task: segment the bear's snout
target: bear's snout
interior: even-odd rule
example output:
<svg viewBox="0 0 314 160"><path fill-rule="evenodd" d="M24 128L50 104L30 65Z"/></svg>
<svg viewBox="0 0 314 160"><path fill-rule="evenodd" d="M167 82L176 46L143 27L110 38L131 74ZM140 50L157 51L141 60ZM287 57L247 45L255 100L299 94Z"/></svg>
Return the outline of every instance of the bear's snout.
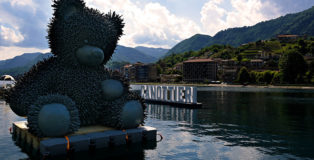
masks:
<svg viewBox="0 0 314 160"><path fill-rule="evenodd" d="M88 45L86 45L80 48L76 51L76 56L78 60L79 63L83 65L90 66L96 66L101 65L104 59L104 54L103 50L97 47Z"/></svg>

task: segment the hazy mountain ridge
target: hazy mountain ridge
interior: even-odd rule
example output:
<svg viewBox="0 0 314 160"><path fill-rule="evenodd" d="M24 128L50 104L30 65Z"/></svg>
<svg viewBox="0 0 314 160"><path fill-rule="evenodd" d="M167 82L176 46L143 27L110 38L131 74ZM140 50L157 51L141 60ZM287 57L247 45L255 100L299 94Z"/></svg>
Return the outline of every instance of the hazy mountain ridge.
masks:
<svg viewBox="0 0 314 160"><path fill-rule="evenodd" d="M292 14L288 14L272 20L261 22L253 26L226 29L219 32L213 37L197 34L179 43L170 50L167 55L199 50L205 47L210 46L214 44L222 44L234 46L238 46L245 43L252 42L274 38L279 34L292 34L303 35L314 36L314 7L309 9L302 12Z"/></svg>
<svg viewBox="0 0 314 160"><path fill-rule="evenodd" d="M0 61L0 68L1 70L13 68L17 67L21 67L26 65L30 62L34 60L40 55L43 54L38 52L36 53L24 53L23 55L17 56L11 59L5 60Z"/></svg>
<svg viewBox="0 0 314 160"><path fill-rule="evenodd" d="M140 46L136 47L135 48L135 49L147 55L154 57L158 59L164 56L169 50L170 49L158 48L152 48Z"/></svg>
<svg viewBox="0 0 314 160"><path fill-rule="evenodd" d="M214 44L228 44L234 46L238 46L245 43L274 38L277 34L293 34L314 36L314 7L313 7L305 11L293 14L289 14L275 19L259 23L253 26L248 27L232 28L218 32L214 37L206 35L197 34L179 43L170 50L159 48L138 47L134 48L122 46L118 46L110 61L137 63L135 62L153 63L163 56L163 52L168 51L166 56L168 55L181 53L189 51L195 51ZM28 53L15 57L11 59L0 61L0 74L10 74L14 75L23 73L39 61L52 55L51 54L35 53Z"/></svg>
<svg viewBox="0 0 314 160"><path fill-rule="evenodd" d="M111 59L111 61L124 62L137 63L135 62L150 63L158 61L156 60L158 59L154 57L143 53L133 48L129 47L122 46L118 45L116 49L114 54L113 55Z"/></svg>
<svg viewBox="0 0 314 160"><path fill-rule="evenodd" d="M18 75L28 71L31 67L40 61L41 61L44 59L51 57L53 55L50 53L42 53L39 52L35 53L26 53L22 55L14 57L14 58L6 60L0 61L0 75L6 74L13 75Z"/></svg>
<svg viewBox="0 0 314 160"><path fill-rule="evenodd" d="M207 45L207 44L211 39L212 41L212 37L208 35L197 34L187 39L182 41L175 46L171 49L170 49L166 55L181 53L187 51L195 51L200 49Z"/></svg>
<svg viewBox="0 0 314 160"><path fill-rule="evenodd" d="M116 50L111 59L111 62L125 62L134 63L138 62L147 63L152 63L157 61L162 54L162 56L168 51L167 49L157 48L137 47L138 49L122 46L117 46ZM0 75L7 74L14 75L23 74L23 73L28 71L33 65L46 58L48 58L53 55L50 53L42 53L38 52L36 53L25 53L19 56L17 56L11 59L3 60L0 61ZM142 52L138 50L142 50L144 52Z"/></svg>

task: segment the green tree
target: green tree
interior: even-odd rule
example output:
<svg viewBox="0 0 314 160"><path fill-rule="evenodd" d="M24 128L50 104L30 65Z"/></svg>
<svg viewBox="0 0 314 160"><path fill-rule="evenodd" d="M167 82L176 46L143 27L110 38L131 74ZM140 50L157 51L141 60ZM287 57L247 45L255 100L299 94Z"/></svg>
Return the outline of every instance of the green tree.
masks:
<svg viewBox="0 0 314 160"><path fill-rule="evenodd" d="M310 55L314 56L314 42L312 42L309 47L309 51Z"/></svg>
<svg viewBox="0 0 314 160"><path fill-rule="evenodd" d="M314 61L311 61L309 65L309 69L308 67L309 71L310 72L314 75Z"/></svg>
<svg viewBox="0 0 314 160"><path fill-rule="evenodd" d="M283 81L283 76L282 72L276 72L274 75L274 76L271 83L274 84L281 84Z"/></svg>
<svg viewBox="0 0 314 160"><path fill-rule="evenodd" d="M240 53L237 57L238 62L241 62L243 58L241 54Z"/></svg>
<svg viewBox="0 0 314 160"><path fill-rule="evenodd" d="M264 84L265 83L264 76L263 72L257 72L256 75L256 80L258 84Z"/></svg>
<svg viewBox="0 0 314 160"><path fill-rule="evenodd" d="M249 73L250 77L250 83L257 83L256 80L256 73L253 71L252 71Z"/></svg>
<svg viewBox="0 0 314 160"><path fill-rule="evenodd" d="M279 63L279 68L283 75L283 81L285 82L292 83L296 83L298 77L303 77L307 69L307 65L302 55L296 50L290 50L280 58Z"/></svg>
<svg viewBox="0 0 314 160"><path fill-rule="evenodd" d="M307 79L309 83L312 83L313 78L314 74L314 61L311 61L308 67L308 72L306 74Z"/></svg>
<svg viewBox="0 0 314 160"><path fill-rule="evenodd" d="M113 70L117 70L124 66L124 65L129 64L131 63L123 61L122 62L114 61L110 61L105 65L108 69L109 68Z"/></svg>
<svg viewBox="0 0 314 160"><path fill-rule="evenodd" d="M267 67L276 68L278 68L278 62L277 62L272 59L271 59L267 61L266 64Z"/></svg>
<svg viewBox="0 0 314 160"><path fill-rule="evenodd" d="M303 55L304 55L308 52L307 47L307 46L306 42L302 39L301 38L298 42L298 44L300 47L299 48L299 52Z"/></svg>
<svg viewBox="0 0 314 160"><path fill-rule="evenodd" d="M264 83L265 81L268 85L269 84L272 82L273 76L272 72L270 71L265 71L263 74Z"/></svg>
<svg viewBox="0 0 314 160"><path fill-rule="evenodd" d="M242 67L239 72L237 78L237 82L241 83L242 84L248 83L250 80L250 76L248 71L246 67Z"/></svg>
<svg viewBox="0 0 314 160"><path fill-rule="evenodd" d="M159 64L156 65L157 73L158 75L162 74L162 69Z"/></svg>

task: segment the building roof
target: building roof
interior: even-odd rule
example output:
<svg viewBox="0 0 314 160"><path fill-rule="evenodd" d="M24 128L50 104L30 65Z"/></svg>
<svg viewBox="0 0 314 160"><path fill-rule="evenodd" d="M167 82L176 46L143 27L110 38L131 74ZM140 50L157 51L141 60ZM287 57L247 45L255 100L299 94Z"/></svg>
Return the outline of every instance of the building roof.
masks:
<svg viewBox="0 0 314 160"><path fill-rule="evenodd" d="M231 59L225 59L227 60L222 60L222 62L235 62L235 60Z"/></svg>
<svg viewBox="0 0 314 160"><path fill-rule="evenodd" d="M168 78L175 77L180 77L182 75L176 74L172 74L168 75L164 74L160 74L160 77Z"/></svg>
<svg viewBox="0 0 314 160"><path fill-rule="evenodd" d="M298 35L293 35L286 34L282 35L278 35L276 36L280 38L289 37L298 37Z"/></svg>
<svg viewBox="0 0 314 160"><path fill-rule="evenodd" d="M184 61L184 63L194 63L207 62L215 62L211 59L192 59L190 60Z"/></svg>
<svg viewBox="0 0 314 160"><path fill-rule="evenodd" d="M175 64L175 66L183 65L183 62Z"/></svg>
<svg viewBox="0 0 314 160"><path fill-rule="evenodd" d="M132 67L132 65L131 64L127 64L122 67L127 68Z"/></svg>
<svg viewBox="0 0 314 160"><path fill-rule="evenodd" d="M145 64L141 62L137 62L133 65L143 65Z"/></svg>
<svg viewBox="0 0 314 160"><path fill-rule="evenodd" d="M0 80L9 80L14 81L15 80L12 76L8 75L2 75L0 78Z"/></svg>
<svg viewBox="0 0 314 160"><path fill-rule="evenodd" d="M250 60L250 62L263 62L263 60L259 59L254 59Z"/></svg>

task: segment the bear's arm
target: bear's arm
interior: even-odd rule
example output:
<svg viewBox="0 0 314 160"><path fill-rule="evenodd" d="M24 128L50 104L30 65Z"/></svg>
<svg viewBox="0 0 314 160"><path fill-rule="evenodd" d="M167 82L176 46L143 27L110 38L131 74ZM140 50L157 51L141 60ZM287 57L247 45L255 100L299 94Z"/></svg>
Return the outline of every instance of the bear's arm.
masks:
<svg viewBox="0 0 314 160"><path fill-rule="evenodd" d="M18 80L14 88L12 88L7 97L6 100L10 105L11 108L17 115L22 116L26 116L28 112L28 108L36 101L39 96L43 96L49 94L54 85L54 75L52 74L54 69L54 58L50 58L48 59L40 62L31 68L30 71L24 74L23 77Z"/></svg>

